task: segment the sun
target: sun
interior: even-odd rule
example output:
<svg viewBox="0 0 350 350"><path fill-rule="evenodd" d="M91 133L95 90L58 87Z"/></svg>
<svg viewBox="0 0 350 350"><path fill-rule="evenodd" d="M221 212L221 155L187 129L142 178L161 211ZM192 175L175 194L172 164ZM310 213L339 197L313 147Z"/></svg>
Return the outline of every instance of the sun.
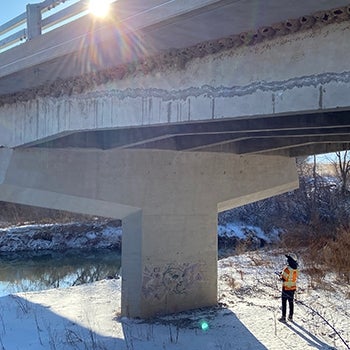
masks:
<svg viewBox="0 0 350 350"><path fill-rule="evenodd" d="M102 18L107 16L108 12L109 12L110 0L90 0L89 5L89 12L95 16L98 17Z"/></svg>

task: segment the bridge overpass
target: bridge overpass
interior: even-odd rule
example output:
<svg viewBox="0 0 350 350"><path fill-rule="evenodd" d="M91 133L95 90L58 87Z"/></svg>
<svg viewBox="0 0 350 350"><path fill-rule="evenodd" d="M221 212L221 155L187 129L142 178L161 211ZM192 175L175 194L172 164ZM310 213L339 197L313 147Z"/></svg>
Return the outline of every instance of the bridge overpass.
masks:
<svg viewBox="0 0 350 350"><path fill-rule="evenodd" d="M123 219L123 245L122 314L129 316L147 317L159 314L216 304L217 212L294 189L298 186L294 157L349 148L350 64L347 59L350 48L350 2L340 0L285 1L171 0L120 0L113 3L109 17L101 20L87 15L43 34L44 20L40 16L43 6L29 7L27 22L32 24L27 41L0 54L0 200ZM39 21L30 20L33 11Z"/></svg>

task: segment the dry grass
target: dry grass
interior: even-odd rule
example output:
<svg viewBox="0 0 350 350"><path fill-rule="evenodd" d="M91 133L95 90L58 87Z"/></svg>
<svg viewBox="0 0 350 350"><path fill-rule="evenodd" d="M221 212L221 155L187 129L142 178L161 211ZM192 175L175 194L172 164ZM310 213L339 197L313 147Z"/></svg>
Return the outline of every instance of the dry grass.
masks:
<svg viewBox="0 0 350 350"><path fill-rule="evenodd" d="M334 240L331 240L326 243L323 249L322 254L325 264L330 267L336 272L339 277L344 278L347 283L350 283L350 230L341 229L337 234Z"/></svg>
<svg viewBox="0 0 350 350"><path fill-rule="evenodd" d="M317 173L322 176L336 176L336 169L334 164L332 163L323 163L319 162L318 164L317 162Z"/></svg>
<svg viewBox="0 0 350 350"><path fill-rule="evenodd" d="M267 266L271 264L263 258L254 256L252 256L250 257L252 261L252 265L257 266Z"/></svg>
<svg viewBox="0 0 350 350"><path fill-rule="evenodd" d="M226 284L231 288L229 289L234 289L239 288L240 284L235 280L235 278L227 274L224 274L221 278L222 280L226 282Z"/></svg>
<svg viewBox="0 0 350 350"><path fill-rule="evenodd" d="M350 283L350 228L341 228L335 232L327 230L325 227L318 226L305 229L305 227L297 227L285 234L282 240L282 245L284 249L298 252L302 255L305 268L303 271L309 274L312 278L311 283L315 286L324 282L324 277L327 272L332 272L336 274L341 282Z"/></svg>

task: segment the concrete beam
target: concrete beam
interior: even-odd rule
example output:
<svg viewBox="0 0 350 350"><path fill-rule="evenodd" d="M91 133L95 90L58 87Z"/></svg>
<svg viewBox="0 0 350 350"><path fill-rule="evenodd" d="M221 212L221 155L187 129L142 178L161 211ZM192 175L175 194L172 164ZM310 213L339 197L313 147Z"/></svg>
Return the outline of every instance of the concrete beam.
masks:
<svg viewBox="0 0 350 350"><path fill-rule="evenodd" d="M159 72L144 74L141 69L121 80L115 79L93 87L89 90L82 93L73 93L68 96L48 97L38 97L34 94L32 100L3 105L0 109L0 121L9 131L2 142L7 147L16 147L61 135L75 132L146 127L174 127L171 132L180 130L179 124L183 124L182 130L189 125L197 133L203 123L206 129L210 123L222 122L222 126L229 124L229 120L247 120L240 125L247 124L252 131L264 128L263 122L275 130L279 128L298 127L296 121L303 120L301 126L312 128L322 127L328 113L337 113L335 120L349 120L348 115L341 115L349 112L350 70L348 62L341 58L346 57L350 49L349 39L350 21L332 24L314 31L299 32L289 38L279 38L250 47L246 46L190 61L182 70L172 66ZM299 53L297 60L292 57L295 52ZM84 84L83 77L77 84ZM155 130L155 137L160 137Z"/></svg>
<svg viewBox="0 0 350 350"><path fill-rule="evenodd" d="M106 149L117 148L160 149L169 150L238 153L270 153L274 150L279 150L279 154L288 156L293 153L282 151L286 149L303 150L297 145L314 142L314 148L321 147L322 143L336 142L342 143L350 133L349 111L337 110L325 112L316 112L311 114L289 115L280 115L272 117L265 117L246 119L217 120L199 123L186 123L166 125L146 126L135 128L82 131L76 133L56 135L56 138L43 140L27 144L25 147L58 148L85 148Z"/></svg>
<svg viewBox="0 0 350 350"><path fill-rule="evenodd" d="M299 185L294 160L282 157L244 156L221 154L185 152L124 150L103 151L33 149L0 150L0 200L41 206L90 214L94 212L99 215L122 219L123 226L122 279L122 314L131 317L148 317L217 304L217 212L294 189Z"/></svg>
<svg viewBox="0 0 350 350"><path fill-rule="evenodd" d="M335 152L340 151L350 150L350 143L343 143L339 142L339 143L314 144L295 147L288 149L281 150L276 152L272 152L273 155L287 156L294 157L304 156L306 157L312 155L323 154Z"/></svg>
<svg viewBox="0 0 350 350"><path fill-rule="evenodd" d="M251 139L234 142L232 146L235 150L234 154L235 153L240 154L259 153L291 148L295 148L299 146L303 146L311 144L321 144L336 143L334 144L349 143L350 141L350 134L346 134L338 135L328 134L330 135L323 135L303 136L295 137L291 136L287 137L278 137L278 136L266 138L265 137L257 138L251 138Z"/></svg>

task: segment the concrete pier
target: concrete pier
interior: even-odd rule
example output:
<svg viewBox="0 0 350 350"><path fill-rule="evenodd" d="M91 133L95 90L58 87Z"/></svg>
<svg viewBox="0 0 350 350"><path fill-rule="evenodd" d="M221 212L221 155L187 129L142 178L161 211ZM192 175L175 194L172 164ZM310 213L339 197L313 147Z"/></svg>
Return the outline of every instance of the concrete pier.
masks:
<svg viewBox="0 0 350 350"><path fill-rule="evenodd" d="M122 281L122 315L147 318L159 314L166 314L199 307L215 305L217 301L217 212L294 189L299 185L293 159L275 156L243 156L217 153L134 150L84 150L32 149L0 150L0 200L66 210L121 219L123 226L122 259L123 272Z"/></svg>

